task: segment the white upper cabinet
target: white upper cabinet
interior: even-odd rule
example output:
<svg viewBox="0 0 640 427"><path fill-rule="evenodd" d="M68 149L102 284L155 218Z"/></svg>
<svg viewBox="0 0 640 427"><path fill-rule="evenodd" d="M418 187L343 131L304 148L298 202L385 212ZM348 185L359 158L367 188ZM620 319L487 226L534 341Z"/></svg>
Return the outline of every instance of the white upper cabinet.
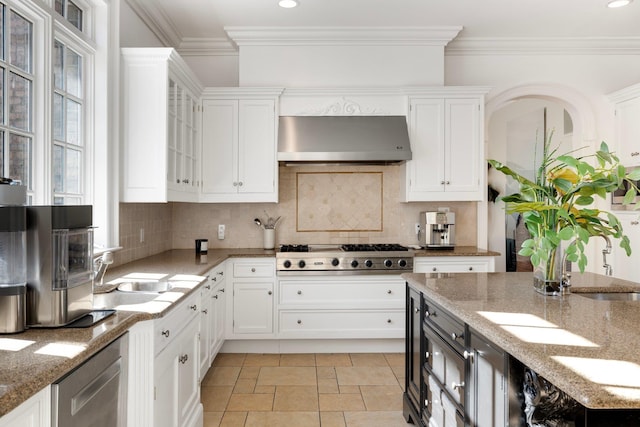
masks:
<svg viewBox="0 0 640 427"><path fill-rule="evenodd" d="M483 96L471 94L461 97L450 97L440 96L409 96L409 124L412 153L412 160L407 162L405 179L406 201L477 201L483 199L485 178L483 143Z"/></svg>
<svg viewBox="0 0 640 427"><path fill-rule="evenodd" d="M196 77L176 52L170 48L122 48L122 92L121 96L122 116L122 145L121 156L122 182L121 201L128 202L196 201L198 197L199 127L198 117L199 101L202 88Z"/></svg>
<svg viewBox="0 0 640 427"><path fill-rule="evenodd" d="M278 202L277 124L277 98L282 90L274 89L257 90L249 92L240 90L206 89L203 97L202 106L202 184L200 200L204 202Z"/></svg>
<svg viewBox="0 0 640 427"><path fill-rule="evenodd" d="M609 99L615 104L615 116L616 152L624 166L640 166L640 83L609 95Z"/></svg>

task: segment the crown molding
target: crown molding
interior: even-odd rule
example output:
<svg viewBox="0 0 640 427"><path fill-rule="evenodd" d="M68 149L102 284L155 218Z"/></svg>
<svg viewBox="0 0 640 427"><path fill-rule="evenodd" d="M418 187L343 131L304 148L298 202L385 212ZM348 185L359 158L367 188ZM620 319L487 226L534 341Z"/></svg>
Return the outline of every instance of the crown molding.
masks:
<svg viewBox="0 0 640 427"><path fill-rule="evenodd" d="M159 5L155 1L135 0L125 0L133 10L149 29L165 46L178 47L183 38L181 33L175 26L172 20Z"/></svg>
<svg viewBox="0 0 640 427"><path fill-rule="evenodd" d="M640 96L640 84L637 84L624 88L606 95L608 99L615 103L620 102L626 101L630 99L636 98Z"/></svg>
<svg viewBox="0 0 640 427"><path fill-rule="evenodd" d="M439 26L435 27L228 27L224 28L231 39L239 46L253 45L258 46L274 45L283 46L294 46L325 45L331 46L344 45L406 45L429 46L445 46L462 31L462 26Z"/></svg>
<svg viewBox="0 0 640 427"><path fill-rule="evenodd" d="M468 55L547 55L551 54L562 55L640 55L640 37L531 37L509 38L486 38L460 37L446 46L445 51L445 56Z"/></svg>
<svg viewBox="0 0 640 427"><path fill-rule="evenodd" d="M179 45L178 50L182 56L238 56L238 50L227 38L193 38L185 37Z"/></svg>

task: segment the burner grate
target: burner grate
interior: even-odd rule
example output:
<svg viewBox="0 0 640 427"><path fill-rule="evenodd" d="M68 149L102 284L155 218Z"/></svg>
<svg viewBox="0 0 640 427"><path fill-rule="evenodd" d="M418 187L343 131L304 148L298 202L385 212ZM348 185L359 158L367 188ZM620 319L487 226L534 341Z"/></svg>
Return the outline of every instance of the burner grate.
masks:
<svg viewBox="0 0 640 427"><path fill-rule="evenodd" d="M289 244L287 245L281 245L280 248L280 252L309 252L309 245Z"/></svg>
<svg viewBox="0 0 640 427"><path fill-rule="evenodd" d="M377 252L402 251L408 251L408 248L399 244L345 244L341 246L341 250L351 252L361 252L365 251L372 252L372 251Z"/></svg>

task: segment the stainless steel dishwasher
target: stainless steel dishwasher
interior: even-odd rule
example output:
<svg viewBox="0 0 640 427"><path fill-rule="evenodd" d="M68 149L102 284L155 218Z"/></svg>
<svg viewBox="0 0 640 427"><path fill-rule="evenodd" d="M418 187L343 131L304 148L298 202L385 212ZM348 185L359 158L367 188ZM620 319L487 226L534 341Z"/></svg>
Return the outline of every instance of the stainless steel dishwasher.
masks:
<svg viewBox="0 0 640 427"><path fill-rule="evenodd" d="M126 402L128 333L120 337L57 382L52 385L52 427L105 427L124 426L126 422Z"/></svg>

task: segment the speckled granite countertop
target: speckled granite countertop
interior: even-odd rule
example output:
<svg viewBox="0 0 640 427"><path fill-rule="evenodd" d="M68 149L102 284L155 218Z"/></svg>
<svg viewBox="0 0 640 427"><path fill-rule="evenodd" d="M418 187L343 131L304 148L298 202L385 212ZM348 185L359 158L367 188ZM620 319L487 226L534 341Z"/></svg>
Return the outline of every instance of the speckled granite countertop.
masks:
<svg viewBox="0 0 640 427"><path fill-rule="evenodd" d="M500 256L498 252L491 251L471 246L456 246L452 249L418 249L414 250L414 257L447 256Z"/></svg>
<svg viewBox="0 0 640 427"><path fill-rule="evenodd" d="M118 292L94 294L94 308L118 308L117 313L89 328L29 329L22 333L0 336L0 416L4 415L45 387L60 378L124 333L137 322L161 317L172 308L173 304L198 288L204 279L203 274L230 257L272 257L276 252L262 249L220 249L209 251L207 255L196 257L193 250L173 250L110 269L105 279L106 283L121 276L133 273L152 273L178 282L170 292L172 298L160 297L161 303L155 303L150 311L148 302L155 295ZM108 285L103 290L113 290L116 286ZM136 307L138 303L141 308L139 312Z"/></svg>
<svg viewBox="0 0 640 427"><path fill-rule="evenodd" d="M580 293L608 291L640 291L640 284L590 273L572 273L573 294L563 297L544 296L535 292L532 283L532 273L524 273L486 273L437 275L408 273L403 275L409 284L465 322L513 356L540 374L588 408L597 409L632 408L640 410L640 301L601 301L583 297Z"/></svg>

